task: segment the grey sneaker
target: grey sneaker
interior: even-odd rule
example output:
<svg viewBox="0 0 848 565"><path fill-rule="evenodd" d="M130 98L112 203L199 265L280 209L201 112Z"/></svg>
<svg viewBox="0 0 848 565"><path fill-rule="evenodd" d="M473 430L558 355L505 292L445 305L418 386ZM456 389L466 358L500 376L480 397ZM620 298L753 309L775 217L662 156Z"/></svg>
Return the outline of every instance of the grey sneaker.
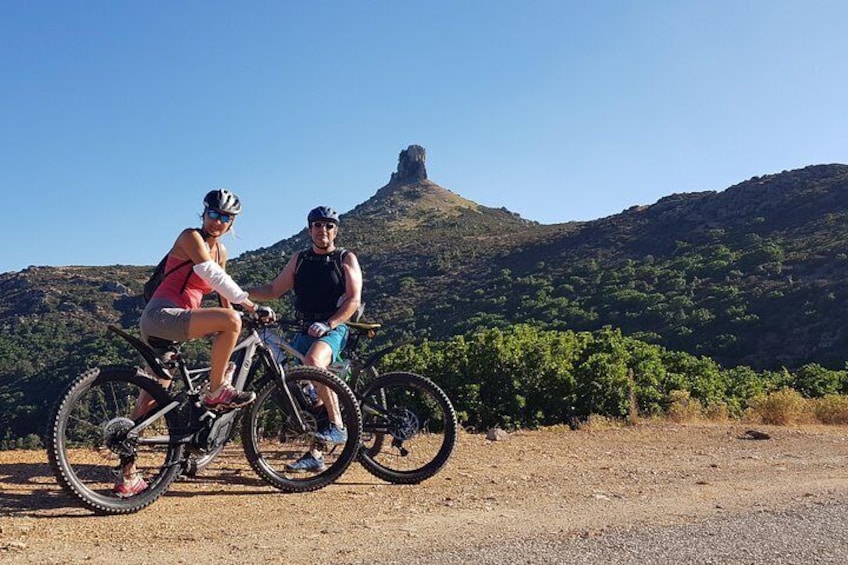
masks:
<svg viewBox="0 0 848 565"><path fill-rule="evenodd" d="M338 428L335 424L330 423L327 429L319 431L315 434L315 439L328 445L337 445L346 444L348 435L345 428Z"/></svg>
<svg viewBox="0 0 848 565"><path fill-rule="evenodd" d="M293 472L324 472L327 468L324 463L323 456L316 458L309 451L294 463L286 464L286 470Z"/></svg>

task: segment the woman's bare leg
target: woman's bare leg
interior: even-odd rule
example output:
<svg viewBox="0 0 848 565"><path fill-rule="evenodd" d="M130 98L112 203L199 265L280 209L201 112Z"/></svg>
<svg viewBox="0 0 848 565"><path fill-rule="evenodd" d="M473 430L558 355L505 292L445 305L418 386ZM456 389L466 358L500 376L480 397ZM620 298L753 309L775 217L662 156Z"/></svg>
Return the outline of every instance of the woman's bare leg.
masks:
<svg viewBox="0 0 848 565"><path fill-rule="evenodd" d="M211 354L210 381L211 391L215 391L223 384L226 367L241 330L241 319L238 313L232 309L222 308L204 308L193 310L190 318L188 332L188 339L193 339L215 333ZM132 415L133 419L139 417L153 406L153 400L147 392L142 390ZM132 478L137 472L134 460L123 467L123 475L125 480Z"/></svg>
<svg viewBox="0 0 848 565"><path fill-rule="evenodd" d="M234 310L226 308L204 308L193 310L191 316L189 324L189 340L215 333L211 353L210 382L211 391L216 391L224 382L225 370L231 354L241 331L241 319L238 313Z"/></svg>

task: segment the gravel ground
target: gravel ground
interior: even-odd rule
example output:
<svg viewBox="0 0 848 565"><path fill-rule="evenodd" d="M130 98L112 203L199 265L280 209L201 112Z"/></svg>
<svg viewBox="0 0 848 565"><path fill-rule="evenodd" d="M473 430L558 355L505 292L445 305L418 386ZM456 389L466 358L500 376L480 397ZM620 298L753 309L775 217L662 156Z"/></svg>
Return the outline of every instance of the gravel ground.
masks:
<svg viewBox="0 0 848 565"><path fill-rule="evenodd" d="M474 563L478 565L557 565L565 563L624 565L656 565L679 564L716 565L794 564L842 565L848 562L848 536L845 531L845 519L848 514L848 502L835 502L823 504L804 504L782 511L759 511L731 517L718 517L691 524L665 527L649 526L632 529L616 528L566 540L546 540L532 537L455 551L441 551L403 559L362 562L376 565L437 565Z"/></svg>
<svg viewBox="0 0 848 565"><path fill-rule="evenodd" d="M55 484L43 452L0 452L0 563L241 563L332 564L563 563L848 563L844 524L848 509L848 427L756 428L771 435L771 440L752 441L745 426L735 423L691 425L647 424L624 428L571 431L564 427L512 434L504 441L490 442L483 435L461 434L454 457L437 476L420 485L390 485L370 476L357 463L336 483L312 494L280 494L255 477L238 446L231 446L201 478L176 482L168 493L149 508L130 516L98 517L80 507Z"/></svg>

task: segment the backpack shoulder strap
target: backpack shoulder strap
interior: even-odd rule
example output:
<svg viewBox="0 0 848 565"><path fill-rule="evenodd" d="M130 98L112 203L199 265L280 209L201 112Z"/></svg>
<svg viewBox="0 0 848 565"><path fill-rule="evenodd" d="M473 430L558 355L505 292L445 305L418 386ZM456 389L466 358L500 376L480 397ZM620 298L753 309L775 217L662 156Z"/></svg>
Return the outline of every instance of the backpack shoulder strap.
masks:
<svg viewBox="0 0 848 565"><path fill-rule="evenodd" d="M182 268L188 264L193 262L189 259L164 272L163 279L174 272ZM168 255L166 255L161 262L162 268L164 270L165 263L167 262ZM157 269L158 271L158 266Z"/></svg>
<svg viewBox="0 0 848 565"><path fill-rule="evenodd" d="M337 248L333 253L333 259L338 273L341 275L343 274L343 262L346 255L348 254L348 250L345 248Z"/></svg>
<svg viewBox="0 0 848 565"><path fill-rule="evenodd" d="M346 290L346 282L344 274L343 265L344 257L347 255L348 251L346 248L338 248L333 252L333 256L334 266L337 274L341 282L343 288Z"/></svg>
<svg viewBox="0 0 848 565"><path fill-rule="evenodd" d="M188 282L194 270L190 269L187 274L180 289L181 294L184 292ZM188 259L177 266L169 272L169 273L177 270L189 264L193 263L192 259ZM194 228L201 236L204 241L208 240L209 235L201 228ZM216 241L215 245L218 252L217 255L220 261L220 242Z"/></svg>
<svg viewBox="0 0 848 565"><path fill-rule="evenodd" d="M191 263L192 263L192 259L187 259L179 264L173 268L164 273L163 278ZM170 254L171 253L167 253L160 262L160 266L156 266L158 271L161 267L164 271L164 267L167 262L167 259ZM200 228L193 228L193 230L200 233L202 238L205 240L209 236ZM185 285L184 283L183 289Z"/></svg>
<svg viewBox="0 0 848 565"><path fill-rule="evenodd" d="M311 254L313 253L311 249L307 249L298 252L296 259L295 268L295 274L296 274L304 260Z"/></svg>
<svg viewBox="0 0 848 565"><path fill-rule="evenodd" d="M188 281L193 273L193 269L188 269L188 273L187 273L180 290L180 295L184 292L187 285ZM188 264L190 264L193 262L190 260L188 260L184 262L179 266L181 267Z"/></svg>

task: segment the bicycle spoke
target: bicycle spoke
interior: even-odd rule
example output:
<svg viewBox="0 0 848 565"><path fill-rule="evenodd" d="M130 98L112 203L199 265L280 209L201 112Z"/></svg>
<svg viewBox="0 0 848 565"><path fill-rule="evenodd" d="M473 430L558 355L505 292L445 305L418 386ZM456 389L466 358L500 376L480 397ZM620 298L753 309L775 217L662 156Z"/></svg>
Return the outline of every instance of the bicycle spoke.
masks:
<svg viewBox="0 0 848 565"><path fill-rule="evenodd" d="M167 395L161 388L144 376L139 376L132 369L105 370L93 369L75 381L61 400L54 415L48 439L48 453L52 467L61 485L91 508L101 513L123 513L137 510L153 501L172 480L173 472L170 468L182 449L170 444L169 424L165 417L160 417L139 432L139 442L128 433L136 427L133 415L140 392L148 388L158 395L163 405ZM133 500L118 498L114 492L115 483L122 478L124 467L134 462L134 468L151 485L150 492Z"/></svg>
<svg viewBox="0 0 848 565"><path fill-rule="evenodd" d="M287 394L279 389L276 382L270 381L262 388L244 423L242 437L245 442L245 452L254 470L264 479L277 488L291 492L304 492L325 486L341 475L356 455L359 440L360 420L355 398L349 388L328 372L312 367L298 367L287 372L286 383L295 404L291 405ZM332 418L322 406L317 407L310 404L302 390L310 383L330 387L338 399L341 421L348 434L347 442L334 446L316 439L317 432L327 432ZM298 374L310 378L297 378Z"/></svg>
<svg viewBox="0 0 848 565"><path fill-rule="evenodd" d="M419 482L434 475L445 463L451 455L456 439L456 419L454 410L444 393L429 380L411 373L390 373L382 376L363 391L361 401L363 416L363 445L359 458L368 471L389 482L406 483Z"/></svg>

